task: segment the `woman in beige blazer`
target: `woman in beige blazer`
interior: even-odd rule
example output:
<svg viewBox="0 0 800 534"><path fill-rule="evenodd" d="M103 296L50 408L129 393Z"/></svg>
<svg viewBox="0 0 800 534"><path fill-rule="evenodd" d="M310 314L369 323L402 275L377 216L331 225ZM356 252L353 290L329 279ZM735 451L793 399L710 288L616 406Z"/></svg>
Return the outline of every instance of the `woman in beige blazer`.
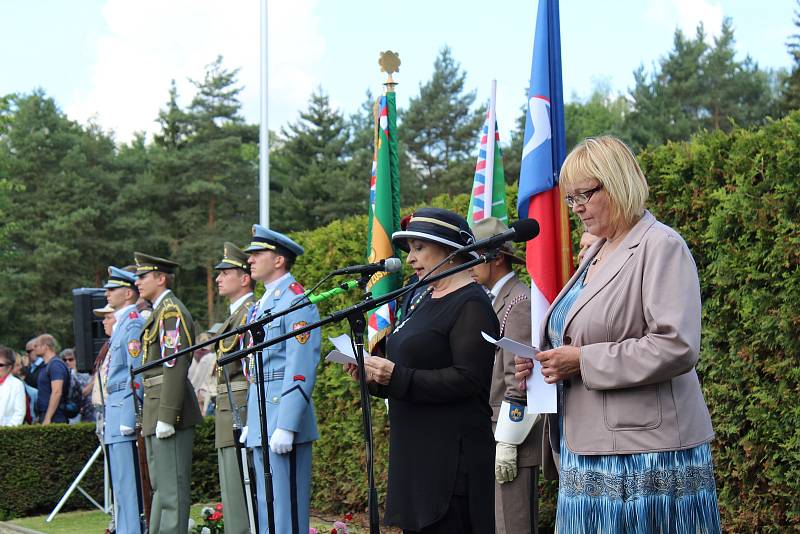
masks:
<svg viewBox="0 0 800 534"><path fill-rule="evenodd" d="M713 431L695 369L700 347L701 314L700 289L696 267L688 247L678 233L655 219L644 207L648 192L647 182L631 151L619 140L610 136L586 139L570 153L561 169L560 186L568 204L581 219L588 232L600 238L587 251L580 266L549 309L540 330L544 350L537 354L546 382L559 384L559 413L548 417L545 432L561 466L556 526L561 534L634 533L720 533L720 524L710 447ZM531 373L531 360L517 359L517 378L524 379Z"/></svg>

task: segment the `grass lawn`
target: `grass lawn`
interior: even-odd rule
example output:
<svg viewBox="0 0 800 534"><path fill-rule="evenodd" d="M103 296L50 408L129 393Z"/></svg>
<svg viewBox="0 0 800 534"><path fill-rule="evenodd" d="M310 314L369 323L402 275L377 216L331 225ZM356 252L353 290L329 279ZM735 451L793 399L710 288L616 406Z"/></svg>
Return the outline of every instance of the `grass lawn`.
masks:
<svg viewBox="0 0 800 534"><path fill-rule="evenodd" d="M46 515L11 520L10 523L33 530L45 533L68 534L87 534L98 533L102 534L108 525L109 519L107 515L98 510L91 511L81 511L58 513L51 523L45 523ZM320 517L311 515L311 526L317 528L320 534L328 534L335 518ZM191 507L191 516L197 524L202 524L201 514L202 507L212 505L198 504ZM369 531L368 527L360 527L352 524L348 525L350 534L365 534ZM397 532L392 529L388 530L382 527L382 532Z"/></svg>

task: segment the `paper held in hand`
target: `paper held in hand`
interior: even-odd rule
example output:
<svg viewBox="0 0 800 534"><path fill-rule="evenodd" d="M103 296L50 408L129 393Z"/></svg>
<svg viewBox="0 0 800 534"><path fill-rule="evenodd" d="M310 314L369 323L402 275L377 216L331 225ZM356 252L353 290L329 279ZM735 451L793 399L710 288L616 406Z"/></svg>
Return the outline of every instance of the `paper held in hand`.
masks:
<svg viewBox="0 0 800 534"><path fill-rule="evenodd" d="M328 339L333 343L335 348L326 356L325 361L329 362L345 364L357 364L352 346L352 342L350 336L346 334L343 334L337 337ZM363 352L365 360L371 356L365 351Z"/></svg>
<svg viewBox="0 0 800 534"><path fill-rule="evenodd" d="M483 337L491 343L518 356L533 360L534 366L531 374L526 381L527 401L528 411L534 413L557 413L557 389L556 384L549 384L545 382L541 370L541 363L533 357L540 349L504 337L498 341L484 332L482 332Z"/></svg>

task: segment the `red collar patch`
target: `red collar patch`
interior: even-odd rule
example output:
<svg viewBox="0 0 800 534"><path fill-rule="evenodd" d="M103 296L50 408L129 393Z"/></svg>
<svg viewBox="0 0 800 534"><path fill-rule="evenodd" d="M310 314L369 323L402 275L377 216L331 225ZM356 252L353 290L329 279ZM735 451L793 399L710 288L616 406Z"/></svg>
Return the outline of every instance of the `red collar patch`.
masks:
<svg viewBox="0 0 800 534"><path fill-rule="evenodd" d="M298 282L294 282L287 287L296 295L300 295L304 293L304 289Z"/></svg>

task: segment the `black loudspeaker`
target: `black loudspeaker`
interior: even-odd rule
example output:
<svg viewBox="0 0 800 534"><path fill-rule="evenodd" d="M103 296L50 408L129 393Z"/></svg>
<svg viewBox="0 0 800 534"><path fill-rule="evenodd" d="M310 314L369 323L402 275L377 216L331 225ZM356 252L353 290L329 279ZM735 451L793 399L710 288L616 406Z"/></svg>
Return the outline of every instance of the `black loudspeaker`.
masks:
<svg viewBox="0 0 800 534"><path fill-rule="evenodd" d="M97 308L101 308L106 305L105 290L101 288L77 288L72 290L73 298L74 335L77 369L81 372L91 372L98 354L107 337L104 332L102 319L94 315L93 310Z"/></svg>

